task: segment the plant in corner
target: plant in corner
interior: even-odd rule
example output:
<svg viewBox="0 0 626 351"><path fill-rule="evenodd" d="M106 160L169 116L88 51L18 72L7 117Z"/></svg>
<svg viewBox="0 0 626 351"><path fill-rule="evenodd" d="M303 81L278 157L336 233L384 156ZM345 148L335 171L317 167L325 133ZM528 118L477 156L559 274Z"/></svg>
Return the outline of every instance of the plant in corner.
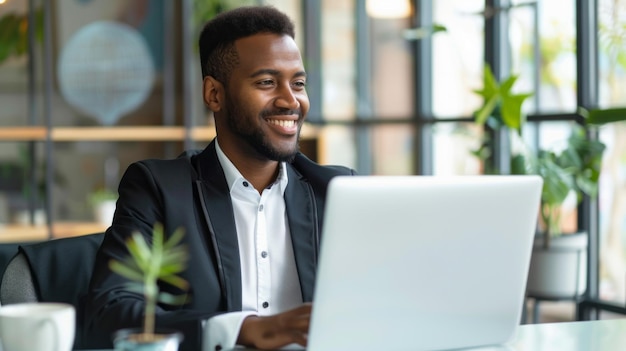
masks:
<svg viewBox="0 0 626 351"><path fill-rule="evenodd" d="M130 280L128 289L143 295L145 299L145 307L143 325L143 329L139 331L131 329L118 331L114 339L116 349L127 350L134 350L138 348L153 350L177 350L182 335L178 333L158 334L155 329L155 319L156 307L158 302L171 305L184 303L188 297L184 294L174 295L159 290L159 281L173 286L185 292L188 287L187 281L178 276L186 267L188 256L187 247L180 244L185 232L179 227L166 241L162 224L156 223L153 228L151 245L147 243L143 236L138 232L134 232L125 242L130 255L121 261L111 260L108 265L112 271ZM154 343L154 348L146 347Z"/></svg>

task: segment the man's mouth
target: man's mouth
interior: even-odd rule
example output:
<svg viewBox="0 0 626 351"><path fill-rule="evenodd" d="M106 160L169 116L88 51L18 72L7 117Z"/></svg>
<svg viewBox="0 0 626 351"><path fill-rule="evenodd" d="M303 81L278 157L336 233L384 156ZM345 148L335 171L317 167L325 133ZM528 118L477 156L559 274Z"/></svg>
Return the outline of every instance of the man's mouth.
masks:
<svg viewBox="0 0 626 351"><path fill-rule="evenodd" d="M268 119L267 122L271 124L276 125L281 127L290 128L295 126L297 121L293 120L272 119Z"/></svg>

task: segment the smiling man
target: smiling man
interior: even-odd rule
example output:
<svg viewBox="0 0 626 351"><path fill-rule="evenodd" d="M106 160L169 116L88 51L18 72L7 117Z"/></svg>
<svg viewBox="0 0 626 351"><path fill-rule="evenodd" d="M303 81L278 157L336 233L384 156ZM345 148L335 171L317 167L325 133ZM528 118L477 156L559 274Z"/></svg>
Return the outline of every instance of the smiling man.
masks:
<svg viewBox="0 0 626 351"><path fill-rule="evenodd" d="M137 327L142 324L143 296L127 289L128 281L110 270L107 263L112 259L122 260L127 254L124 242L135 230L149 239L154 223L163 223L166 235L181 227L186 230L185 243L191 252L188 267L181 276L190 283L187 302L181 306L159 305L156 317L157 328L178 329L186 336L180 349L199 351L204 336L205 350L231 349L237 344L270 350L294 343L306 345L327 185L331 178L338 175L353 175L354 171L345 167L317 165L298 151L300 130L309 109L309 101L306 92L306 75L299 50L294 40L294 26L289 18L273 7L241 7L221 14L206 24L200 36L199 44L203 78L202 92L205 104L214 113L217 136L204 150L187 152L173 160L143 160L129 166L119 185L119 198L114 219L99 250L88 294L85 298L82 314L86 346L92 348L111 348L111 334L120 328ZM181 292L163 283L161 290L176 294Z"/></svg>

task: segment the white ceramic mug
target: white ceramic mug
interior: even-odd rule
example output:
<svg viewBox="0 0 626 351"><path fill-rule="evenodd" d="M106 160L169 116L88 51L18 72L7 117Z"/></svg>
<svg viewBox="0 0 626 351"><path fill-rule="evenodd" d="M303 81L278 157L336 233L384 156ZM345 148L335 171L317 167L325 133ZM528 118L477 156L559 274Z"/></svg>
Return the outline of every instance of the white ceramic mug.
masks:
<svg viewBox="0 0 626 351"><path fill-rule="evenodd" d="M72 305L61 303L20 303L18 304L4 305L0 307L0 340L3 351L72 351L75 333L75 310Z"/></svg>

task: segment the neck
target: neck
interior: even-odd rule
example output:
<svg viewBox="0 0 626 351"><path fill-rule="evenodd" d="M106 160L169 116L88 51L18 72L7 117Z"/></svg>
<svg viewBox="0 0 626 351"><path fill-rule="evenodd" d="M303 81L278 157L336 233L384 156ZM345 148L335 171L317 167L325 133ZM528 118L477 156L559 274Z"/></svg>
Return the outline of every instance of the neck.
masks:
<svg viewBox="0 0 626 351"><path fill-rule="evenodd" d="M275 181L279 170L279 161L270 161L246 160L243 162L238 162L231 160L240 172L244 178L251 182L255 189L260 193L271 184Z"/></svg>

